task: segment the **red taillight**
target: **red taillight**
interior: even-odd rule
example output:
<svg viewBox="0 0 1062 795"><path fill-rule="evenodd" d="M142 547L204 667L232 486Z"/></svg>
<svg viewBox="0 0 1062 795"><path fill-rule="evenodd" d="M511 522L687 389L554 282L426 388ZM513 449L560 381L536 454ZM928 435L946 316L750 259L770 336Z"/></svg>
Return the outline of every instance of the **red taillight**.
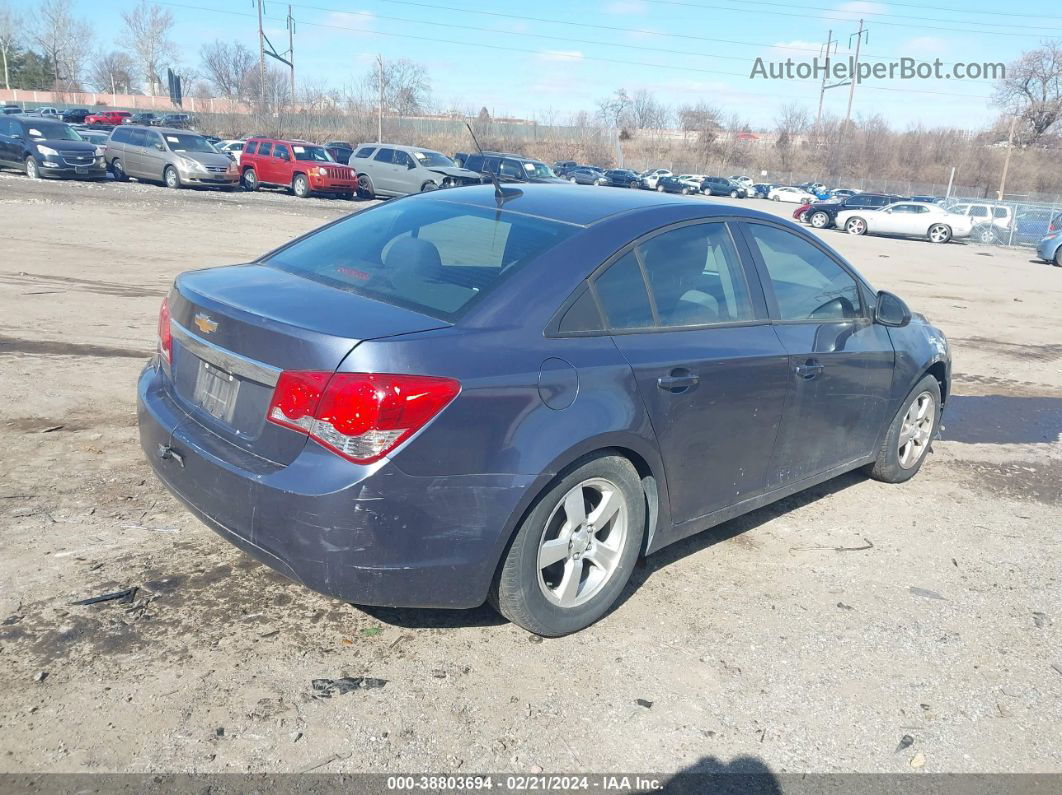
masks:
<svg viewBox="0 0 1062 795"><path fill-rule="evenodd" d="M172 363L172 340L170 320L170 314L168 304L168 298L164 298L160 308L158 323L158 339L159 351L161 355L167 363Z"/></svg>
<svg viewBox="0 0 1062 795"><path fill-rule="evenodd" d="M420 429L441 411L460 392L460 383L454 379L409 375L284 371L279 378L267 414L269 421L307 434L323 445L355 463L368 463L377 461Z"/></svg>

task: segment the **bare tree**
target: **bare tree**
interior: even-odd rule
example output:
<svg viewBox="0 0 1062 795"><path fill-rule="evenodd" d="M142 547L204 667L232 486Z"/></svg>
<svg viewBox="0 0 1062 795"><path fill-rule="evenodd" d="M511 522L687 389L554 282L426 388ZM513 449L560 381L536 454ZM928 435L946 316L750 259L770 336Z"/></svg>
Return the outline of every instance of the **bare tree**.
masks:
<svg viewBox="0 0 1062 795"><path fill-rule="evenodd" d="M1000 81L996 89L995 102L1010 114L1018 116L1022 123L1018 141L1024 144L1035 143L1047 134L1062 117L1062 41L1051 41L1043 44L1040 48L1024 53L1018 61L1008 66L1006 78Z"/></svg>
<svg viewBox="0 0 1062 795"><path fill-rule="evenodd" d="M257 57L252 51L240 42L226 42L217 40L212 43L203 46L200 51L202 65L207 77L221 95L231 100L247 98L244 92L249 72L257 66Z"/></svg>
<svg viewBox="0 0 1062 795"><path fill-rule="evenodd" d="M366 95L375 98L372 104L378 104L381 84L383 88L384 111L402 116L418 115L427 112L431 101L431 81L426 67L403 57L402 59L390 61L377 61L363 80Z"/></svg>
<svg viewBox="0 0 1062 795"><path fill-rule="evenodd" d="M89 66L88 79L89 84L97 91L114 93L132 93L137 82L135 75L136 65L130 56L126 52L116 50L109 53L102 52L97 55Z"/></svg>
<svg viewBox="0 0 1062 795"><path fill-rule="evenodd" d="M76 88L90 48L92 35L91 27L85 22L75 18L72 13L71 0L45 0L36 7L33 38L53 66L54 90L61 91Z"/></svg>
<svg viewBox="0 0 1062 795"><path fill-rule="evenodd" d="M776 133L775 147L779 154L782 168L788 171L791 167L793 151L799 137L805 133L809 126L809 116L807 110L803 107L794 103L783 105L776 119L775 125Z"/></svg>
<svg viewBox="0 0 1062 795"><path fill-rule="evenodd" d="M144 0L140 1L131 11L123 11L121 15L125 25L119 43L133 54L143 75L148 92L152 97L158 92L161 68L176 58L176 49L170 37L174 22L171 12Z"/></svg>
<svg viewBox="0 0 1062 795"><path fill-rule="evenodd" d="M667 127L671 120L671 112L669 108L661 103L657 102L652 93L644 89L640 89L631 96L629 112L632 125L639 129L662 129Z"/></svg>
<svg viewBox="0 0 1062 795"><path fill-rule="evenodd" d="M246 72L242 90L242 96L260 98L264 106L260 109L268 113L276 113L291 102L290 79L290 74L285 70L267 66L265 77L264 91L260 90L260 74L258 69L251 69Z"/></svg>
<svg viewBox="0 0 1062 795"><path fill-rule="evenodd" d="M13 11L6 1L0 4L0 56L3 64L5 88L10 89L10 71L9 60L13 56L21 41L21 35L22 21L18 14Z"/></svg>
<svg viewBox="0 0 1062 795"><path fill-rule="evenodd" d="M632 100L625 88L619 88L608 97L598 102L598 114L605 126L612 128L619 128L627 126L634 126L630 119Z"/></svg>

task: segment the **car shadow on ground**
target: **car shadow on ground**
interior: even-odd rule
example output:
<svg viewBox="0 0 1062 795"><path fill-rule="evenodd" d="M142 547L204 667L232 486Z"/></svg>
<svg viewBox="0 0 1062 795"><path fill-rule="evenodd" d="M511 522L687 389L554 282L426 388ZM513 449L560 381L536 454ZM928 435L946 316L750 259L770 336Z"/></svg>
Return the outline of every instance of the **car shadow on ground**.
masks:
<svg viewBox="0 0 1062 795"><path fill-rule="evenodd" d="M700 795L705 792L714 795L781 795L783 789L779 779L765 762L754 756L737 756L727 763L713 756L706 756L680 770L674 775L661 783L660 791L666 792L670 795Z"/></svg>
<svg viewBox="0 0 1062 795"><path fill-rule="evenodd" d="M943 419L944 430L941 435L942 440L974 444L1054 444L1062 438L1062 398L1041 396L984 395L979 396L952 395L948 398Z"/></svg>

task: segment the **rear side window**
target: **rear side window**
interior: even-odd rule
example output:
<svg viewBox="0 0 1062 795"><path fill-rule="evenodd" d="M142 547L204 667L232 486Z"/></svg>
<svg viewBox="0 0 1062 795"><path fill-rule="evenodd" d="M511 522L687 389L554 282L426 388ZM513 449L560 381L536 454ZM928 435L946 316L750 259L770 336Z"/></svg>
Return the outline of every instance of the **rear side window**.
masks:
<svg viewBox="0 0 1062 795"><path fill-rule="evenodd" d="M969 215L973 217L988 217L988 208L981 206L975 206L970 208Z"/></svg>
<svg viewBox="0 0 1062 795"><path fill-rule="evenodd" d="M387 148L381 148L377 153L374 158L375 161L383 163L392 163L394 156L394 150Z"/></svg>
<svg viewBox="0 0 1062 795"><path fill-rule="evenodd" d="M358 151L355 156L357 158L366 158L370 157L375 150L375 147L364 147Z"/></svg>
<svg viewBox="0 0 1062 795"><path fill-rule="evenodd" d="M728 230L722 222L687 226L660 234L638 245L657 310L659 326L692 326L745 321L753 318L753 311L739 257Z"/></svg>
<svg viewBox="0 0 1062 795"><path fill-rule="evenodd" d="M257 142L249 142L244 146L242 150L244 154L255 154L257 150Z"/></svg>
<svg viewBox="0 0 1062 795"><path fill-rule="evenodd" d="M993 207L993 216L996 218L1002 218L1007 217L1009 213L1007 208L1001 207Z"/></svg>
<svg viewBox="0 0 1062 795"><path fill-rule="evenodd" d="M780 228L758 224L748 224L747 227L766 267L778 307L779 319L785 321L826 322L852 319L861 315L861 303L856 281L848 272L821 250L799 236Z"/></svg>
<svg viewBox="0 0 1062 795"><path fill-rule="evenodd" d="M111 135L111 139L116 142L128 142L130 139L130 135L132 131L127 128L118 127L114 129Z"/></svg>
<svg viewBox="0 0 1062 795"><path fill-rule="evenodd" d="M266 264L326 284L446 319L455 319L493 290L503 279L571 235L578 227L509 212L438 201L392 203L363 211L300 240L267 259Z"/></svg>

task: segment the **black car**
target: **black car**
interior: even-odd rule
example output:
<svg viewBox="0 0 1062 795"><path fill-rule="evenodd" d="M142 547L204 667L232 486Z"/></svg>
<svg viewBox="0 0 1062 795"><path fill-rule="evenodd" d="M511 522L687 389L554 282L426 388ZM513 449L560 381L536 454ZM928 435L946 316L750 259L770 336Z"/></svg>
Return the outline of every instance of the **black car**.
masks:
<svg viewBox="0 0 1062 795"><path fill-rule="evenodd" d="M904 199L900 196L890 194L858 193L839 201L829 201L812 203L801 219L818 229L834 227L837 214L843 211L855 209L874 210Z"/></svg>
<svg viewBox="0 0 1062 795"><path fill-rule="evenodd" d="M467 156L463 164L464 168L486 175L496 175L501 181L539 183L564 183L545 163L513 153L480 152Z"/></svg>
<svg viewBox="0 0 1062 795"><path fill-rule="evenodd" d="M159 126L181 129L191 129L193 125L192 117L188 114L182 113L177 113L173 114L168 114L162 117L160 121L156 123Z"/></svg>
<svg viewBox="0 0 1062 795"><path fill-rule="evenodd" d="M160 126L162 123L162 117L152 112L140 112L134 114L126 119L125 123L130 124L134 124L146 126Z"/></svg>
<svg viewBox="0 0 1062 795"><path fill-rule="evenodd" d="M353 146L343 142L326 142L324 147L331 157L337 162L343 164L349 163L350 159L354 152Z"/></svg>
<svg viewBox="0 0 1062 795"><path fill-rule="evenodd" d="M748 198L748 191L741 185L727 178L712 176L704 178L701 184L701 190L705 195L718 196L728 196L732 198Z"/></svg>
<svg viewBox="0 0 1062 795"><path fill-rule="evenodd" d="M634 172L628 169L611 169L603 172L604 182L599 184L617 187L636 188L641 187L641 178Z"/></svg>
<svg viewBox="0 0 1062 795"><path fill-rule="evenodd" d="M61 122L33 117L13 115L0 116L0 166L22 170L31 178L52 177L81 177L101 180L107 176L101 148L86 141L69 125Z"/></svg>
<svg viewBox="0 0 1062 795"><path fill-rule="evenodd" d="M682 180L678 175L663 176L658 180L656 189L658 192L675 193L686 195L696 192L696 188L692 186L688 180Z"/></svg>
<svg viewBox="0 0 1062 795"><path fill-rule="evenodd" d="M569 169L565 172L564 177L567 181L578 184L589 185L607 184L607 180L603 172L595 168L591 167L581 166Z"/></svg>
<svg viewBox="0 0 1062 795"><path fill-rule="evenodd" d="M563 178L569 170L581 167L575 160L565 160L563 161L558 161L553 164L553 170L556 175Z"/></svg>
<svg viewBox="0 0 1062 795"><path fill-rule="evenodd" d="M15 106L7 105L0 108L0 112L5 115L16 114L23 114L23 109L19 106Z"/></svg>
<svg viewBox="0 0 1062 795"><path fill-rule="evenodd" d="M84 108L74 108L65 110L61 113L60 117L63 122L74 124L80 124L84 123L86 117L92 112Z"/></svg>

